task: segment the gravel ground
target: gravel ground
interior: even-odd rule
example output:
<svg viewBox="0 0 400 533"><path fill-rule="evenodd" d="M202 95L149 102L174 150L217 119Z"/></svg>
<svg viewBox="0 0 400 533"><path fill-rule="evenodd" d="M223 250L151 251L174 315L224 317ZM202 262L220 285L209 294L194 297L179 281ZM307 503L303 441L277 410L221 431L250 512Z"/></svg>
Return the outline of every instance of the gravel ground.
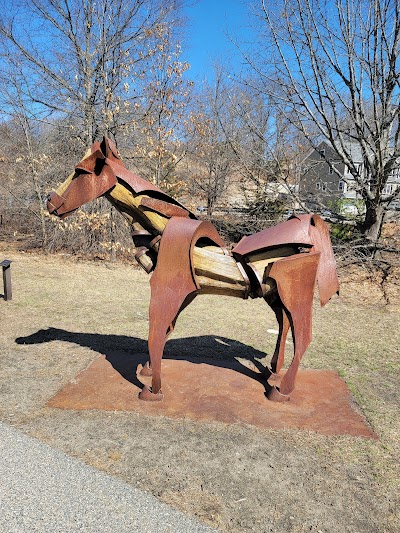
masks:
<svg viewBox="0 0 400 533"><path fill-rule="evenodd" d="M44 533L62 533L82 531L88 533L125 533L136 531L144 531L150 533L205 533L215 531L160 502L154 497L128 484L114 478L60 452L0 422L0 530L9 533L39 532Z"/></svg>

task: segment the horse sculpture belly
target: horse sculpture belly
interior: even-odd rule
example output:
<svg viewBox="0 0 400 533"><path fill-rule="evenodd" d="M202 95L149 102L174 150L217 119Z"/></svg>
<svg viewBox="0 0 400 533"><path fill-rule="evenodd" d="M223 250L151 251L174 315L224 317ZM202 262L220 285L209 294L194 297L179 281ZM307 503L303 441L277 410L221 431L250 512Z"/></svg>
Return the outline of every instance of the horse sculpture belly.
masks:
<svg viewBox="0 0 400 533"><path fill-rule="evenodd" d="M180 313L200 293L224 294L246 298L263 297L275 313L279 326L279 334L270 369L265 369L264 375L266 379L273 373L279 373L284 361L284 351L287 334L290 328L294 343L294 357L279 387L273 386L267 397L274 401L286 401L293 390L300 361L311 340L312 305L315 285L318 281L321 301L323 306L339 288L334 258L326 224L318 215L301 215L251 236L243 238L230 255L212 223L198 220L196 216L154 185L130 172L123 164L114 145L105 137L101 143L96 143L77 166L75 171L59 189L49 197L48 210L63 219L85 203L103 194L131 222L133 239L137 250L135 257L148 274L152 271L148 342L150 361L142 370L142 374L152 376L152 388L145 387L139 395L142 400L155 401L162 400L161 383L161 362L165 343Z"/></svg>

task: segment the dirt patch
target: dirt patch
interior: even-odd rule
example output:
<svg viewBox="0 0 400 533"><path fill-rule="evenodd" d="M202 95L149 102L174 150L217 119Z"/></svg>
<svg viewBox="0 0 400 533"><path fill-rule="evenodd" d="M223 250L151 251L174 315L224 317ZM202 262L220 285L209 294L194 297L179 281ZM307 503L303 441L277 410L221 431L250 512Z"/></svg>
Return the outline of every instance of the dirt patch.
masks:
<svg viewBox="0 0 400 533"><path fill-rule="evenodd" d="M241 365L235 358L231 361L212 359L207 360L194 358L190 361L180 359L179 355L163 361L163 401L148 403L139 400L138 395L144 385L151 385L151 379L140 375L135 369L141 368L145 360L127 353L113 352L95 359L88 368L69 383L48 402L46 406L72 410L132 411L148 416L188 419L196 421L217 421L229 424L249 425L260 428L285 429L292 428L310 430L327 435L350 435L377 438L361 416L352 407L349 391L336 372L317 370L300 370L296 380L296 388L290 396L290 403L265 402L266 392L275 384L280 385L275 375L267 382L256 367L248 361Z"/></svg>
<svg viewBox="0 0 400 533"><path fill-rule="evenodd" d="M380 437L379 442L347 436L324 436L313 432L265 429L139 415L131 412L65 411L46 407L46 402L105 350L119 350L125 353L145 353L148 324L149 283L145 274L127 265L77 263L69 259L24 254L2 247L1 256L12 259L13 301L0 301L0 415L2 419L64 451L152 493L164 501L224 531L291 532L394 532L399 530L399 415L399 376L400 312L395 305L387 306L360 297L361 288L368 295L373 289L366 284L353 294L343 282L340 299L335 299L322 310L315 306L314 339L302 362L302 368L335 369L346 381L360 410ZM168 356L209 357L211 341L215 357L229 360L237 355L239 346L243 358L266 362L271 355L276 337L271 331L276 329L275 317L262 301L244 301L204 296L196 300L182 315L167 349ZM50 328L58 330L58 336L41 343L27 344L15 342Z"/></svg>

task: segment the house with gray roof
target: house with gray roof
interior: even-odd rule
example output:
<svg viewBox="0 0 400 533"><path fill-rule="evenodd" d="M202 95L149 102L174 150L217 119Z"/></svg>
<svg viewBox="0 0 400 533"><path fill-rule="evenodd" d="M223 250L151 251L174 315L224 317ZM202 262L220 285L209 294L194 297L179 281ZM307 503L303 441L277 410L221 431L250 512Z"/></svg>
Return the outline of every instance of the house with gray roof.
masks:
<svg viewBox="0 0 400 533"><path fill-rule="evenodd" d="M347 166L340 160L336 152L328 142L323 141L315 148L310 151L300 164L299 179L299 194L302 200L312 208L318 207L331 208L339 199L346 199L348 206L355 206L361 197L357 189L357 183ZM361 176L365 173L361 147L355 143L349 143L348 148L353 162ZM383 196L389 197L400 185L400 168L394 171L388 180L383 191ZM395 201L391 205L392 209L397 209L397 205Z"/></svg>

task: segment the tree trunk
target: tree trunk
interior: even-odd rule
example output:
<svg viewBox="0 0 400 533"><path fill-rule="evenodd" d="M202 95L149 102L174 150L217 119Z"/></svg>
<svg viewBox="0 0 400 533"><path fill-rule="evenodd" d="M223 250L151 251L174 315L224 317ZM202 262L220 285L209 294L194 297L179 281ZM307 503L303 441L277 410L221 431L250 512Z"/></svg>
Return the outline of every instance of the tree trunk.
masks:
<svg viewBox="0 0 400 533"><path fill-rule="evenodd" d="M111 244L110 255L110 259L111 263L116 261L116 246L115 229L114 212L114 208L115 207L111 206L110 211L110 230Z"/></svg>
<svg viewBox="0 0 400 533"><path fill-rule="evenodd" d="M366 211L364 221L360 225L360 229L365 237L373 242L377 242L380 238L383 224L385 216L385 207L381 204L377 204L374 200L366 199L365 205L366 207Z"/></svg>
<svg viewBox="0 0 400 533"><path fill-rule="evenodd" d="M211 195L208 195L207 202L207 214L208 218L211 218L213 214L215 200L214 199Z"/></svg>
<svg viewBox="0 0 400 533"><path fill-rule="evenodd" d="M29 165L31 173L32 180L34 187L38 203L38 208L40 219L41 224L42 242L42 249L45 250L47 245L47 234L46 230L45 217L43 205L43 201L41 195L41 189L38 182L38 173L36 168L32 144L30 124L25 114L25 110L23 108L23 112L20 117L20 122L23 128L28 153L29 161Z"/></svg>

